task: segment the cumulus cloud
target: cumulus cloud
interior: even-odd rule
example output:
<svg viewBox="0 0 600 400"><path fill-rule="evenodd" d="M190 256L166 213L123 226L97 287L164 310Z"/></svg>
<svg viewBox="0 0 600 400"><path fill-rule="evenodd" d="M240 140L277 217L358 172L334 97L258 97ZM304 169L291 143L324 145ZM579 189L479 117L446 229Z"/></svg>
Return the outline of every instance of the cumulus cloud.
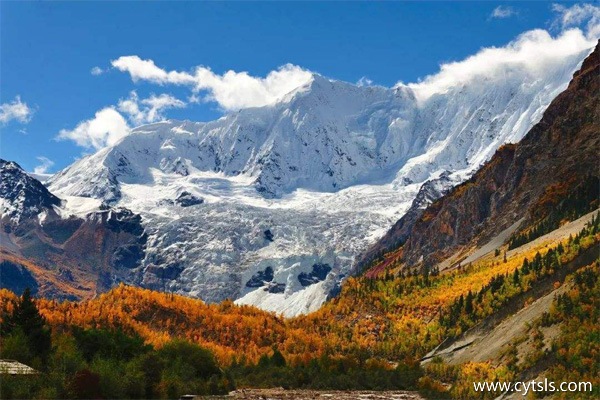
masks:
<svg viewBox="0 0 600 400"><path fill-rule="evenodd" d="M96 76L103 74L105 72L104 70L97 66L94 66L90 71L91 74L95 76Z"/></svg>
<svg viewBox="0 0 600 400"><path fill-rule="evenodd" d="M508 18L512 16L517 14L516 10L512 7L508 6L497 6L492 12L490 16L491 18L502 19Z"/></svg>
<svg viewBox="0 0 600 400"><path fill-rule="evenodd" d="M8 103L4 103L0 105L0 123L4 125L10 122L10 121L15 120L21 123L27 123L30 121L33 114L33 110L24 102L22 102L20 96L16 96L14 100Z"/></svg>
<svg viewBox="0 0 600 400"><path fill-rule="evenodd" d="M132 91L127 99L121 99L118 104L119 111L126 113L134 124L140 125L139 124L156 122L164 119L163 111L174 108L182 108L186 106L186 103L168 94L162 94L157 96L153 94L148 98L140 100L136 92Z"/></svg>
<svg viewBox="0 0 600 400"><path fill-rule="evenodd" d="M132 91L128 98L120 100L116 107L106 107L97 112L93 118L81 122L72 130L65 129L61 130L56 138L58 140L71 140L81 147L97 150L114 144L129 133L132 127L165 119L163 113L167 109L186 107L186 103L168 94L152 95L148 98L140 99L135 91Z"/></svg>
<svg viewBox="0 0 600 400"><path fill-rule="evenodd" d="M600 37L600 7L589 4L576 4L570 7L559 4L553 4L552 9L559 15L554 25L559 25L563 29L584 24L586 25L587 34L589 38L594 39Z"/></svg>
<svg viewBox="0 0 600 400"><path fill-rule="evenodd" d="M166 94L162 94L158 96L152 95L148 98L140 102L146 106L143 111L145 113L147 122L153 122L164 119L162 112L165 110L175 108L183 108L187 105L184 102L170 95Z"/></svg>
<svg viewBox="0 0 600 400"><path fill-rule="evenodd" d="M312 77L312 73L294 65L288 64L270 72L265 78L252 77L246 72L229 71L222 75L215 74L210 69L202 67L197 68L195 73L196 81L195 90L208 90L207 98L216 102L223 108L227 110L234 110L244 108L264 106L274 103L286 94L308 82Z"/></svg>
<svg viewBox="0 0 600 400"><path fill-rule="evenodd" d="M41 156L37 157L37 159L40 163L39 165L34 168L34 173L37 174L42 175L47 174L49 170L55 164L55 162L46 157Z"/></svg>
<svg viewBox="0 0 600 400"><path fill-rule="evenodd" d="M137 56L123 56L111 62L112 66L120 71L129 73L133 82L146 81L161 85L171 84L188 86L192 88L194 93L205 92L204 100L217 102L223 110L236 110L244 108L263 106L274 103L286 94L308 82L312 76L311 72L291 64L287 64L267 74L264 78L252 76L246 72L228 71L221 75L214 73L209 67L199 66L192 72L168 71L157 66L153 60L144 60Z"/></svg>
<svg viewBox="0 0 600 400"><path fill-rule="evenodd" d="M129 133L130 128L125 118L116 110L112 107L107 107L95 113L94 118L83 121L71 130L64 129L60 131L57 137L58 140L72 140L78 145L90 149L100 149L108 145L114 144Z"/></svg>

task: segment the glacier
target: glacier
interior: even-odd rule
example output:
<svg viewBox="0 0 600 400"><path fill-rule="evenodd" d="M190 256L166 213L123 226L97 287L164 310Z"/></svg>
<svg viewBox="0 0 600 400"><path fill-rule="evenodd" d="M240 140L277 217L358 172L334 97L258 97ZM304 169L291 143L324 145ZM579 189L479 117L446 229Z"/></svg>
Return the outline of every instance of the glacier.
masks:
<svg viewBox="0 0 600 400"><path fill-rule="evenodd" d="M250 304L291 317L318 309L345 277L355 273L355 259L380 237L408 210L424 183L440 182L449 187L464 181L504 143L518 142L539 119L548 105L565 87L591 49L575 52L558 63L536 71L509 65L497 74L470 80L424 97L416 86L398 85L393 88L354 85L314 74L310 80L272 105L238 110L211 122L165 121L136 128L119 142L79 160L45 182L73 214L89 212L89 200L130 209L141 216L148 239L144 261L139 268L114 274L114 281L183 294L214 302L229 298L240 304Z"/></svg>

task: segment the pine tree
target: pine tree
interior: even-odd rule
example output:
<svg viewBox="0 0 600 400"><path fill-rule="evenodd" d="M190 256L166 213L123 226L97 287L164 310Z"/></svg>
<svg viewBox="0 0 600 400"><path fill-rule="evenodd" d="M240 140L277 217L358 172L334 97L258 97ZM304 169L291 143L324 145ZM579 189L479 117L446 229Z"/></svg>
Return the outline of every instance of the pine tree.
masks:
<svg viewBox="0 0 600 400"><path fill-rule="evenodd" d="M47 326L45 320L38 311L37 307L31 297L30 289L26 287L20 299L16 301L12 314L8 316L2 325L2 333L7 336L19 329L23 332L27 340L31 353L35 357L39 357L44 364L51 350L51 334L50 330Z"/></svg>
<svg viewBox="0 0 600 400"><path fill-rule="evenodd" d="M529 262L527 258L525 258L522 265L522 274L524 275L528 275L530 271L530 269Z"/></svg>
<svg viewBox="0 0 600 400"><path fill-rule="evenodd" d="M474 310L473 307L473 299L474 297L470 289L466 297L465 304L465 311L468 316L470 316L472 315Z"/></svg>
<svg viewBox="0 0 600 400"><path fill-rule="evenodd" d="M513 274L513 284L516 286L520 285L520 275L519 270L520 269L516 268Z"/></svg>
<svg viewBox="0 0 600 400"><path fill-rule="evenodd" d="M276 348L274 348L273 353L273 354L270 359L270 363L272 366L279 367L283 367L286 365L286 361L284 357L280 351Z"/></svg>

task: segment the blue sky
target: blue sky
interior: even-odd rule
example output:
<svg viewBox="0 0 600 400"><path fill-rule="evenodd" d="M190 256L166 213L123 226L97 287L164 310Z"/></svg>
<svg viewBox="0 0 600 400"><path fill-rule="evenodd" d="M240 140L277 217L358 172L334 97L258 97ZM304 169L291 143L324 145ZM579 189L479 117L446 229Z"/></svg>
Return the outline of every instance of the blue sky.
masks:
<svg viewBox="0 0 600 400"><path fill-rule="evenodd" d="M340 80L392 86L399 82L415 82L438 71L441 64L461 60L485 48L504 46L522 33L534 29L544 29L556 37L567 25L589 25L590 18L598 18L598 2L578 6L586 9L567 18L572 3L562 3L562 9L545 2L501 2L303 3L73 2L0 2L0 126L1 132L0 157L19 162L28 172L45 163L47 172L54 172L68 165L83 154L97 150L135 125L165 118L204 120L214 119L228 110L269 103L310 71ZM248 94L240 90L247 83L254 88ZM103 129L116 131L113 136L102 136ZM229 70L236 71L227 77L221 76ZM95 128L96 136L89 135Z"/></svg>

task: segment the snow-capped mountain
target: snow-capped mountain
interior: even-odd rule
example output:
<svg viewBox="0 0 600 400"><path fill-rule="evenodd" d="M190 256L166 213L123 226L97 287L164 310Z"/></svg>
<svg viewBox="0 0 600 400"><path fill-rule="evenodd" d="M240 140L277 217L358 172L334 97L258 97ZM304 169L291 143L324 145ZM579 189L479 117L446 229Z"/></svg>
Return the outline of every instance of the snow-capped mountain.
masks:
<svg viewBox="0 0 600 400"><path fill-rule="evenodd" d="M385 233L388 228L408 210L423 184L430 181L431 191L422 191L424 205L449 187L465 180L504 143L519 141L538 120L552 99L566 87L571 77L589 51L567 57L563 62L539 75L525 69L509 68L494 78L476 79L425 98L415 89L404 85L392 89L356 86L314 75L310 82L285 96L274 105L241 110L208 123L169 121L138 127L118 143L84 158L52 177L48 183L50 190L66 201L66 206L81 204L81 197L97 199L107 204L125 207L142 216L142 223L148 236L143 263L122 279L129 283L196 296L212 302L228 298L290 315L316 310L342 278L353 271L354 259Z"/></svg>
<svg viewBox="0 0 600 400"><path fill-rule="evenodd" d="M61 204L61 200L50 192L42 183L26 174L17 163L0 159L0 175L2 178L0 181L0 218L5 219L9 219L11 223L17 224L22 220L39 214L44 211L50 211Z"/></svg>
<svg viewBox="0 0 600 400"><path fill-rule="evenodd" d="M242 110L209 123L169 122L140 127L118 145L83 160L51 179L51 186L66 193L101 198L107 201L117 201L120 197L120 183L150 183L153 178L148 168L155 168L167 174L187 175L193 170L219 172L227 176L249 176L262 197L279 197L298 188L324 192L332 192L363 181L368 182L407 157L412 137L410 122L414 120L415 100L408 88L390 90L379 87L359 88L347 83L330 81L316 74L311 82L291 93L275 106ZM89 172L82 176L76 171L83 167Z"/></svg>

